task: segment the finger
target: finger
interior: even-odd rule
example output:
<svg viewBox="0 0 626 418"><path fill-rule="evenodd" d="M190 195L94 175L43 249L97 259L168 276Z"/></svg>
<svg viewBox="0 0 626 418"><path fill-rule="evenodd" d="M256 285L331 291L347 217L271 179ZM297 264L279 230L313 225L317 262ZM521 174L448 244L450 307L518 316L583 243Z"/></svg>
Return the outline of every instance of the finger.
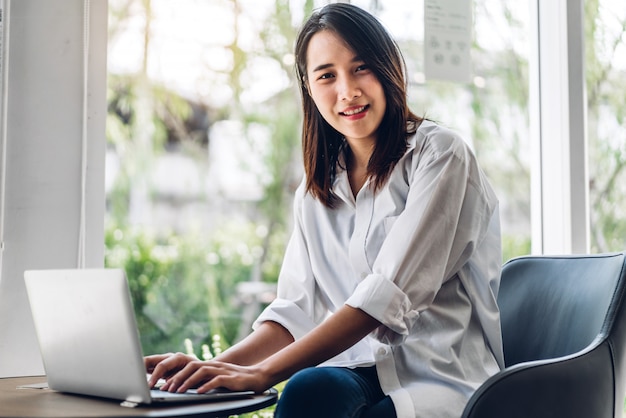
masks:
<svg viewBox="0 0 626 418"><path fill-rule="evenodd" d="M146 356L144 358L144 365L146 369L146 371L150 372L154 367L154 366L162 361L172 355L172 353L165 353L167 354L162 354Z"/></svg>
<svg viewBox="0 0 626 418"><path fill-rule="evenodd" d="M163 359L152 368L152 374L149 380L150 387L154 387L160 378L168 378L176 373L183 368L184 368L187 363L191 361L191 358L181 353L175 353L177 354L164 355Z"/></svg>
<svg viewBox="0 0 626 418"><path fill-rule="evenodd" d="M234 391L238 391L251 390L257 393L261 393L268 388L263 387L262 383L258 381L257 377L246 373L234 373L230 374L221 374L216 376L209 381L196 388L198 393L204 393L219 388L225 388Z"/></svg>
<svg viewBox="0 0 626 418"><path fill-rule="evenodd" d="M221 381L223 377L228 376L236 375L240 372L239 367L229 363L225 363L217 361L210 361L203 369L205 379L195 382L198 390L203 386L202 392L205 392L209 390L219 388L219 384L215 383L217 378L217 382ZM210 379L206 378L210 377Z"/></svg>
<svg viewBox="0 0 626 418"><path fill-rule="evenodd" d="M185 378L185 380L181 382L176 391L182 393L192 388L196 388L202 384L207 382L214 378L216 370L212 367L205 365L195 370Z"/></svg>
<svg viewBox="0 0 626 418"><path fill-rule="evenodd" d="M241 390L252 390L256 392L261 392L266 389L263 382L260 374L255 372L249 368L234 365L226 363L218 364L213 370L203 369L205 379L209 374L212 376L210 380L203 382L195 382L199 393L207 392L213 389L221 388L225 388L236 391Z"/></svg>
<svg viewBox="0 0 626 418"><path fill-rule="evenodd" d="M236 375L239 373L239 367L228 363L224 363L217 361L203 362L195 362L187 367L180 374L176 376L177 383L180 383L176 390L181 393L193 388L197 388L209 384L208 388L200 393L219 387L219 385L210 384L215 378L223 376ZM180 377L185 379L182 381L177 379Z"/></svg>
<svg viewBox="0 0 626 418"><path fill-rule="evenodd" d="M217 375L211 379L198 387L197 388L197 393L205 393L210 391L214 389L222 388L226 388L232 390L236 390L231 387L230 388L225 375Z"/></svg>
<svg viewBox="0 0 626 418"><path fill-rule="evenodd" d="M160 373L155 371L156 366L166 359L172 356L171 352L166 354L154 355L144 357L144 363L146 372L151 374L151 375L148 381L149 387L152 388L158 381L161 377Z"/></svg>
<svg viewBox="0 0 626 418"><path fill-rule="evenodd" d="M196 372L204 366L204 362L198 361L190 361L174 375L167 379L167 387L164 389L170 392L183 392L193 387L197 387L195 384L201 376L197 376L193 379L189 380Z"/></svg>

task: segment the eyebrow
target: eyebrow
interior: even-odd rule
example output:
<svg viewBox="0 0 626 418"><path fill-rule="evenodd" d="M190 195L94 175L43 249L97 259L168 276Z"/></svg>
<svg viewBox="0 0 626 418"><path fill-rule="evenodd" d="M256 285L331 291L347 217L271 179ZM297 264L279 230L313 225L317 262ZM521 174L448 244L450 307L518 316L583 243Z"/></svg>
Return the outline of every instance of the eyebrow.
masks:
<svg viewBox="0 0 626 418"><path fill-rule="evenodd" d="M334 66L334 64L333 64L327 63L329 64L323 64L316 67L312 70L312 72L316 72L318 71L325 70L326 69Z"/></svg>
<svg viewBox="0 0 626 418"><path fill-rule="evenodd" d="M314 73L318 71L324 70L326 69L334 66L334 64L330 63L326 63L328 64L323 64L319 65L312 70L313 74ZM358 56L356 56L350 61L353 63L361 61L363 61L363 59Z"/></svg>

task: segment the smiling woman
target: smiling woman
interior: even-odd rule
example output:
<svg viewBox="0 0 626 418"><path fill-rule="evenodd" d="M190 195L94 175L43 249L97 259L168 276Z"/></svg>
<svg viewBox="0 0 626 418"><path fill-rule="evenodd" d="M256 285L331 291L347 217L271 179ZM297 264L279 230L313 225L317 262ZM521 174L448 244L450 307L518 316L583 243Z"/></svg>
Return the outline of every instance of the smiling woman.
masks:
<svg viewBox="0 0 626 418"><path fill-rule="evenodd" d="M260 391L289 378L276 409L276 417L319 416L316 407L321 395L325 400L325 416L342 418L348 413L362 417L459 416L470 394L503 364L496 302L501 258L498 200L470 149L457 133L412 114L408 106L404 62L399 49L382 24L366 10L344 3L333 3L315 11L303 25L296 40L295 55L304 116L302 141L305 177L294 194L294 226L280 270L277 297L256 319L253 333L212 360L202 362L182 353L147 356L146 369L152 373L151 383L166 377L164 390L180 392L196 386L202 392L219 386Z"/></svg>

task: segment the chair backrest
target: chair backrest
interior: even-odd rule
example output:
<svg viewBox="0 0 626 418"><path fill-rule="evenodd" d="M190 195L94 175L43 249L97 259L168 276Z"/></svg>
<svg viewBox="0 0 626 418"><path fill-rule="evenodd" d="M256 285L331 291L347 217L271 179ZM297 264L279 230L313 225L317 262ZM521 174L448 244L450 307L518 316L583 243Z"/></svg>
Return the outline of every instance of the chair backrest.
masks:
<svg viewBox="0 0 626 418"><path fill-rule="evenodd" d="M503 266L498 302L500 307L505 361L507 367L521 362L559 357L574 353L586 347L595 339L608 332L609 323L607 313L615 296L616 289L622 290L621 282L623 275L624 254L610 254L570 256L526 256L511 260Z"/></svg>

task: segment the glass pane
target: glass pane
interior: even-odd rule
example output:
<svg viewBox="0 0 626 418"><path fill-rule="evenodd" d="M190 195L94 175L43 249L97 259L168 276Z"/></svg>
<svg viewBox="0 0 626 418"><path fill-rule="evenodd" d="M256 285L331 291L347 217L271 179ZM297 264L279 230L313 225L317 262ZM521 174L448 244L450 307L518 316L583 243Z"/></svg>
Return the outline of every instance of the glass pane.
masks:
<svg viewBox="0 0 626 418"><path fill-rule="evenodd" d="M591 228L590 238L592 252L622 251L626 246L626 103L623 98L626 87L626 3L618 0L585 1L586 31L586 77L587 83L589 171L590 180L589 189Z"/></svg>
<svg viewBox="0 0 626 418"><path fill-rule="evenodd" d="M626 3L620 0L596 0L585 2L586 81L588 106L588 127L590 231L591 253L623 251L626 246L626 103L623 98L626 87ZM626 401L623 412L626 417Z"/></svg>
<svg viewBox="0 0 626 418"><path fill-rule="evenodd" d="M503 242L503 261L530 252L530 146L528 100L529 14L529 1L474 0L473 4L474 14L474 36L472 50L472 82L468 84L426 80L424 74L424 43L423 20L424 0L407 7L405 2L369 2L397 39L406 57L409 73L411 102L414 111L460 132L473 147L483 168L492 182L500 199ZM368 2L356 2L365 6Z"/></svg>
<svg viewBox="0 0 626 418"><path fill-rule="evenodd" d="M109 85L106 265L123 267L128 271L145 353L192 349L197 355L216 352L247 334L251 322L272 296L291 222L291 197L301 177L299 96L294 83L292 47L300 21L323 1L283 1L109 0ZM380 1L353 1L380 17L397 40L407 60L410 101L415 112L455 129L471 144L501 200L504 260L530 251L528 92L528 1L476 0L473 4L475 25L472 49L472 80L468 85L424 79L424 1Z"/></svg>

